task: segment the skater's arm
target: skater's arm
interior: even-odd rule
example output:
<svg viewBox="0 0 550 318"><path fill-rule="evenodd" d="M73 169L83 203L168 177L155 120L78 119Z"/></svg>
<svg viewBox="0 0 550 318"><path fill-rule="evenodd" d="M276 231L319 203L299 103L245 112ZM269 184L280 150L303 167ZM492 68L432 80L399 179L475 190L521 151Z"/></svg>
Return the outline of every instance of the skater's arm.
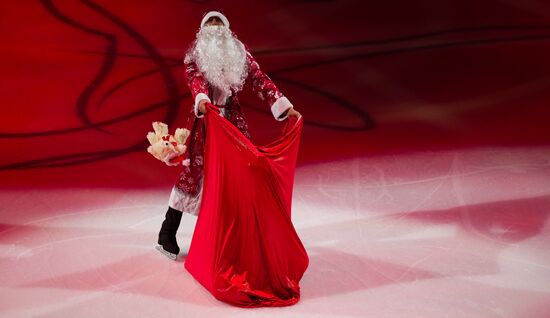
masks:
<svg viewBox="0 0 550 318"><path fill-rule="evenodd" d="M204 102L212 102L208 96L208 85L206 80L203 75L199 70L195 62L190 62L184 64L185 72L185 77L193 98L194 102L194 112L197 117L202 118L204 115Z"/></svg>
<svg viewBox="0 0 550 318"><path fill-rule="evenodd" d="M293 105L279 90L272 80L261 70L259 65L250 52L247 46L245 45L246 49L247 61L249 71L248 75L252 81L252 86L253 90L260 98L268 103L271 109L272 114L276 120L281 121L287 118L291 114L295 114L291 110L293 109Z"/></svg>

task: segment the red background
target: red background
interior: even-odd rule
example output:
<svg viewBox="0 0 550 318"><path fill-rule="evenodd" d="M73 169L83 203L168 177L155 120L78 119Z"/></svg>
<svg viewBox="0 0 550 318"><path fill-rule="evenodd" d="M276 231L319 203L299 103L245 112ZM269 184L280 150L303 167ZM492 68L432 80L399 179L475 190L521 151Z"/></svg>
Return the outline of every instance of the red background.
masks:
<svg viewBox="0 0 550 318"><path fill-rule="evenodd" d="M146 153L146 135L155 119L167 122L172 130L184 121L185 110L192 102L183 78L182 56L193 39L203 14L210 9L223 10L239 38L250 46L261 65L306 119L299 165L338 159L425 150L500 145L508 146L548 144L550 44L549 10L541 10L539 2L463 1L342 1L230 1L166 1L3 1L0 7L2 47L0 54L2 112L0 127L1 150L0 173L2 187L153 187L170 185L175 177L173 168L164 166ZM281 125L270 116L269 107L251 93L248 85L241 98L256 144L265 143L275 136Z"/></svg>

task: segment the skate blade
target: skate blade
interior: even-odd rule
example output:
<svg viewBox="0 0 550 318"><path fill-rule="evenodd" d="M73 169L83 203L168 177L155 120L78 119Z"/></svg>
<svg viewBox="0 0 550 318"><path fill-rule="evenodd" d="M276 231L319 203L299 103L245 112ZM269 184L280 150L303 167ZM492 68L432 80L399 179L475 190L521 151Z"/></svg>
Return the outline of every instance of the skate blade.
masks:
<svg viewBox="0 0 550 318"><path fill-rule="evenodd" d="M165 250L164 249L161 245L157 245L155 248L164 255L169 258L176 261L177 255L169 252Z"/></svg>

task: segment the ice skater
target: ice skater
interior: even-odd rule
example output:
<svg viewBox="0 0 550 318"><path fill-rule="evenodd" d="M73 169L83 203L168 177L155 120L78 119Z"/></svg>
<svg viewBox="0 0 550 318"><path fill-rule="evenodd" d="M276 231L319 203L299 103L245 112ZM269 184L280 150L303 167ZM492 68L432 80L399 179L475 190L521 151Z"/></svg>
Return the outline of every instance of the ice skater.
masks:
<svg viewBox="0 0 550 318"><path fill-rule="evenodd" d="M172 260L176 260L180 250L176 238L176 233L179 228L183 212L198 216L201 203L205 133L203 117L206 111L205 103L209 102L219 107L221 114L250 139L247 121L241 109L237 96L246 81L251 81L253 91L269 106L275 119L281 121L291 116L299 117L300 113L294 109L293 105L278 89L271 79L262 71L247 47L236 36L230 29L228 18L218 11L210 11L204 15L194 41L185 55L184 62L185 77L194 101L194 105L189 114L186 126L190 131L188 147L189 166L181 166L179 177L171 191L166 214L159 233L157 249Z"/></svg>

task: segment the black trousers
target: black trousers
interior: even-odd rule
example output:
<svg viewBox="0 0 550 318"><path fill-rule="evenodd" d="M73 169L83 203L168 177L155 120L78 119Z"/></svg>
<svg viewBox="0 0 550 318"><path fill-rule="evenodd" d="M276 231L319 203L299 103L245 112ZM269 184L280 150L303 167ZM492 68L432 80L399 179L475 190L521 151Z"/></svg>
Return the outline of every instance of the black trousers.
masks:
<svg viewBox="0 0 550 318"><path fill-rule="evenodd" d="M165 250L171 253L178 254L180 250L176 240L176 234L178 229L181 222L182 212L171 207L168 207L166 214L159 233L158 240L158 244L162 245Z"/></svg>

